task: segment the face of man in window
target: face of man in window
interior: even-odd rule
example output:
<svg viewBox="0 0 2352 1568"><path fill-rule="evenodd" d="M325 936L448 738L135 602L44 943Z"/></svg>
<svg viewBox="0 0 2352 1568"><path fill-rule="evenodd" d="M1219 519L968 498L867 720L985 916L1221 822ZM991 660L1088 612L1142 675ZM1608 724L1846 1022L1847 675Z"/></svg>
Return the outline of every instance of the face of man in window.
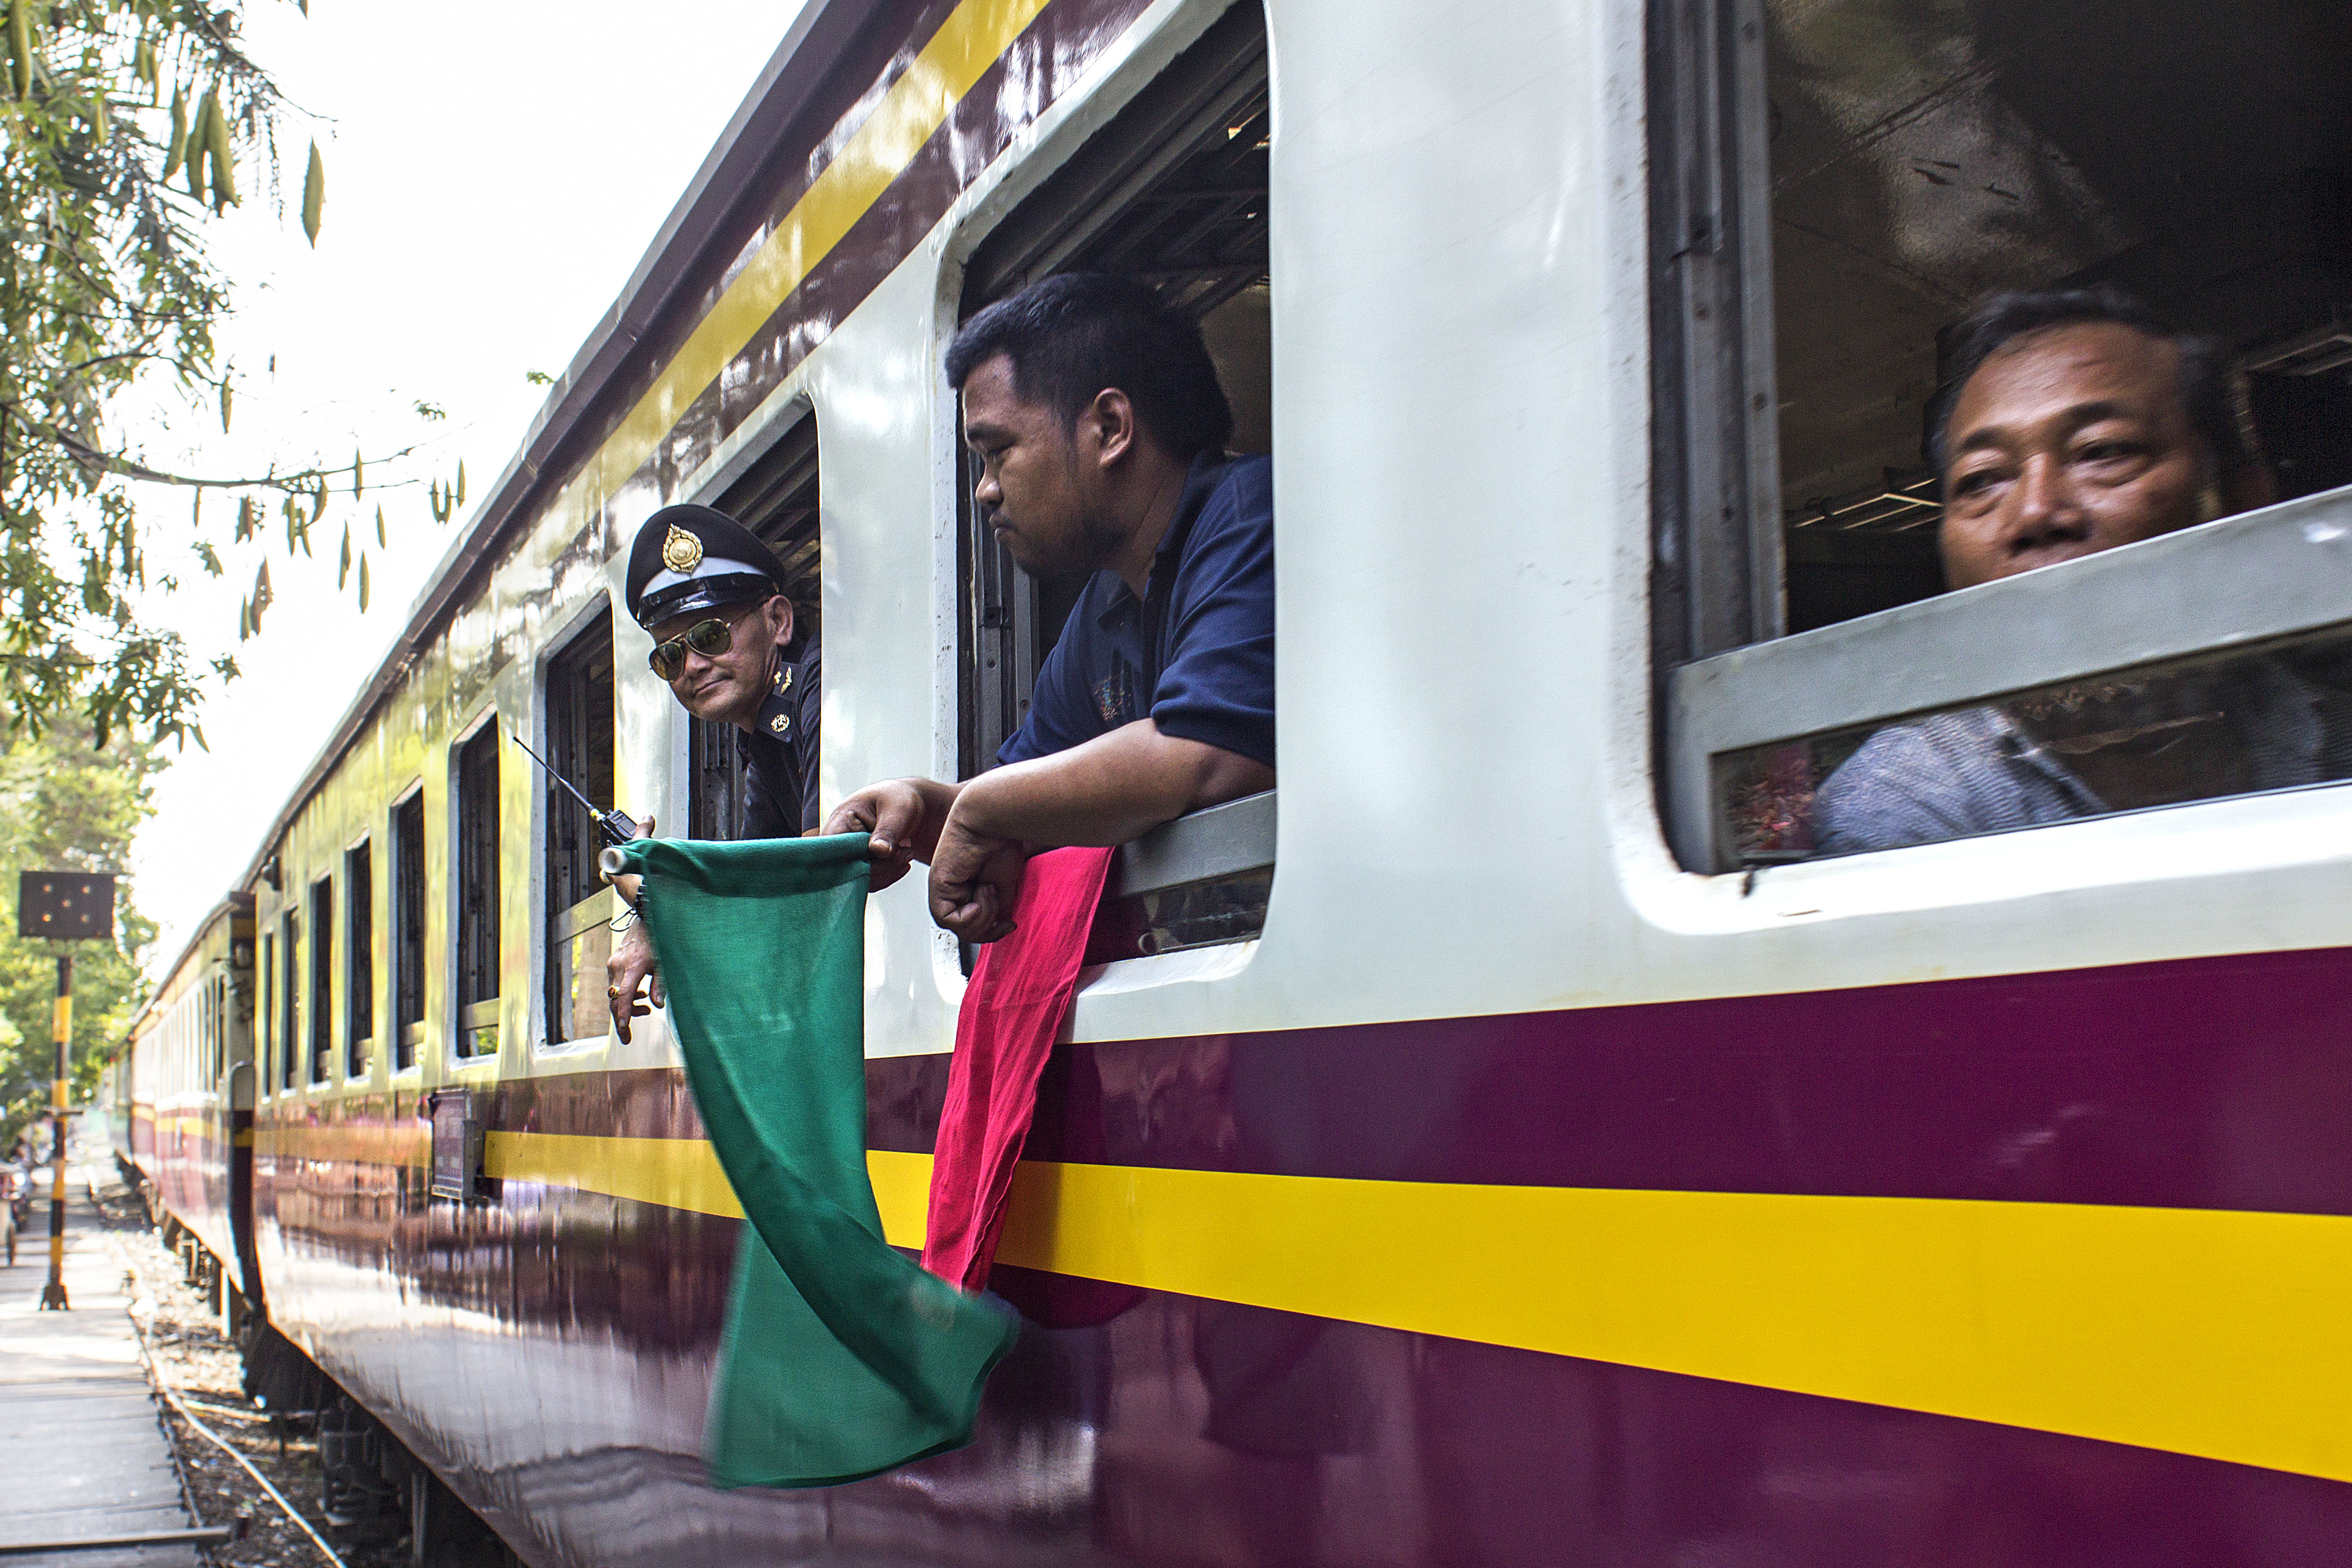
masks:
<svg viewBox="0 0 2352 1568"><path fill-rule="evenodd" d="M1116 548L1118 536L1102 522L1100 431L1085 416L1073 431L1049 405L1023 399L1015 391L1011 359L999 355L972 369L962 388L965 443L982 462L982 474L973 492L995 538L1005 546L1020 568L1035 575L1075 573L1099 569Z"/></svg>
<svg viewBox="0 0 2352 1568"><path fill-rule="evenodd" d="M790 601L780 596L761 604L734 604L690 612L657 623L650 632L656 643L680 637L696 623L715 618L729 621L734 633L726 651L709 656L687 647L679 674L668 683L676 698L695 717L708 723L751 724L768 696L774 651L791 639L794 617Z"/></svg>
<svg viewBox="0 0 2352 1568"><path fill-rule="evenodd" d="M2096 322L2055 327L2015 340L1987 360L1967 382L1950 419L1940 544L1948 582L1957 590L2195 525L2207 516L2210 467L2181 398L2178 350L2168 342L2118 323Z"/></svg>

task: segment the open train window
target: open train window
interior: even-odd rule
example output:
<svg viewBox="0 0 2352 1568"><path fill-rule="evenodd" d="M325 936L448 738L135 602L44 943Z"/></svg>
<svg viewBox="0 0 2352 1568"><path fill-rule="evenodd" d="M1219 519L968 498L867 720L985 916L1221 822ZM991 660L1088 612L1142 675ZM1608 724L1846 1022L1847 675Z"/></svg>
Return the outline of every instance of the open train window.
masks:
<svg viewBox="0 0 2352 1568"><path fill-rule="evenodd" d="M300 915L289 910L281 918L281 933L278 942L279 960L278 1022L278 1029L279 1084L282 1090L291 1092L297 1085L296 1062L300 1053L299 1022Z"/></svg>
<svg viewBox="0 0 2352 1568"><path fill-rule="evenodd" d="M332 933L334 925L333 880L331 876L320 878L310 885L308 904L309 925L311 931L310 1079L312 1082L324 1082L331 1075L333 1049L334 1021L332 1001L334 977Z"/></svg>
<svg viewBox="0 0 2352 1568"><path fill-rule="evenodd" d="M2352 777L2352 635L2343 612L2352 601L2352 31L2306 0L2256 0L2220 19L2187 0L2137 5L1868 0L1652 0L1649 15L1655 547L1652 580L1665 821L1684 865L1717 872ZM2105 487L2127 524L2092 532L2074 511L2043 527L2041 476ZM2038 448L2020 386L2027 361L2067 368L2063 435ZM2030 328L2055 293L2096 294L2162 324L2166 338L2113 318ZM1967 324L1993 294L2036 296L1990 329ZM2150 479L2171 452L2192 478L2161 497ZM2154 439L2097 423L2123 421L2144 392ZM2140 345L2132 362L2084 349L2103 332Z"/></svg>
<svg viewBox="0 0 2352 1568"><path fill-rule="evenodd" d="M272 934L263 934L258 942L256 996L258 999L254 1013L257 1051L257 1082L259 1092L265 1096L272 1092L277 1082L275 1063L278 1047L273 1023L276 936Z"/></svg>
<svg viewBox="0 0 2352 1568"><path fill-rule="evenodd" d="M1064 271L1097 271L1145 279L1197 319L1234 414L1234 451L1272 451L1270 202L1271 89L1264 9L1257 0L1240 0L986 235L967 264L960 310L964 319L1026 285ZM1172 822L1123 856L1092 954L1097 961L1253 936L1262 928L1272 876L1273 813L1270 797L1245 810L1218 808L1214 823ZM1038 672L1084 586L1084 578L1038 579L1020 570L974 512L975 459L968 452L959 495L959 758L962 779L984 771L1025 717ZM1138 891L1145 864L1186 867L1190 879Z"/></svg>
<svg viewBox="0 0 2352 1568"><path fill-rule="evenodd" d="M454 782L457 857L457 1054L464 1058L497 1054L500 986L499 762L501 736L495 714L457 751Z"/></svg>
<svg viewBox="0 0 2352 1568"><path fill-rule="evenodd" d="M401 1071L416 1065L424 1028L425 1003L425 804L421 787L394 806L392 818L392 978L394 1069Z"/></svg>
<svg viewBox="0 0 2352 1568"><path fill-rule="evenodd" d="M370 843L364 841L346 852L344 862L346 897L347 1007L345 1073L356 1077L368 1071L375 1036L374 887Z"/></svg>
<svg viewBox="0 0 2352 1568"><path fill-rule="evenodd" d="M820 632L821 576L819 433L814 414L805 414L711 504L770 545L784 566L783 595L794 605L794 653ZM743 835L746 769L732 727L688 718L691 781L688 833L697 840L731 840Z"/></svg>
<svg viewBox="0 0 2352 1568"><path fill-rule="evenodd" d="M603 1037L610 1022L603 990L617 903L596 872L603 841L595 818L550 777L543 779L547 938L545 977L546 1038L550 1044ZM585 793L600 812L613 810L615 797L615 682L612 614L608 607L550 660L547 669L545 754L554 772Z"/></svg>

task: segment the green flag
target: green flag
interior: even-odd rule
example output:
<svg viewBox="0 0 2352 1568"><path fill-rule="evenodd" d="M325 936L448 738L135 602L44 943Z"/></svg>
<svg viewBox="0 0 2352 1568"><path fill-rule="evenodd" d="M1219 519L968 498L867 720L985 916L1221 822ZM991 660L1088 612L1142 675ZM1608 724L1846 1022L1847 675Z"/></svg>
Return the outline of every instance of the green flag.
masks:
<svg viewBox="0 0 2352 1568"><path fill-rule="evenodd" d="M705 1458L718 1484L807 1487L854 1480L968 1442L988 1373L1014 1342L1017 1319L928 1273L886 1242L866 1168L862 1011L864 905L869 881L865 834L718 843L641 839L627 847L691 1087L709 1138L751 1223L739 1242L732 1294L706 1431Z"/></svg>

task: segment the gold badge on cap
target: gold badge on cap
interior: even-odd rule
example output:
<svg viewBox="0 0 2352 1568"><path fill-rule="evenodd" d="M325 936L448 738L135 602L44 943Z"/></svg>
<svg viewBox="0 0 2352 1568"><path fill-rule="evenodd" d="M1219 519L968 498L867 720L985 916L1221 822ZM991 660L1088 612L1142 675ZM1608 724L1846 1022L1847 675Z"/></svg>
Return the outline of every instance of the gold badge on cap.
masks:
<svg viewBox="0 0 2352 1568"><path fill-rule="evenodd" d="M682 574L690 573L704 559L704 546L698 538L673 524L669 527L662 545L661 555L664 565L670 570Z"/></svg>

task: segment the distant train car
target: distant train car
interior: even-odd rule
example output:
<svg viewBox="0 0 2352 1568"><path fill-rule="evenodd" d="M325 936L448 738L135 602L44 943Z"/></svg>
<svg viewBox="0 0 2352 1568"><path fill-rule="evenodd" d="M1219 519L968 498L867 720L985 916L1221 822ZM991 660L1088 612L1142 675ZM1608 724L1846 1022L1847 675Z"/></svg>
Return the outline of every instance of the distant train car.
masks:
<svg viewBox="0 0 2352 1568"><path fill-rule="evenodd" d="M1876 0L1516 0L1474 7L1287 0L814 0L258 849L250 870L259 1043L251 1228L272 1354L289 1339L392 1435L539 1568L786 1562L1220 1564L2294 1564L2352 1562L2352 933L2342 690L2352 632L2352 32L2326 5ZM1149 277L1198 319L1235 409L1234 445L1275 455L1280 791L1170 825L1121 861L1117 916L1056 1052L1003 1249L1005 1290L1038 1310L966 1449L839 1490L715 1491L697 1456L739 1228L660 1018L618 1040L601 998L613 904L591 823L506 742L523 737L596 798L698 839L738 831L733 747L681 716L620 603L631 535L664 502L708 500L773 540L824 639L822 796L902 774L976 775L1019 718L1071 594L1015 571L974 507L942 351L960 320L1026 281L1080 266ZM1947 498L1920 440L1956 325L1984 289L2128 287L2210 339L2197 406L2242 413L2284 503L2229 517L2219 465L2175 464L2203 525L1948 594L1937 542ZM2112 746L2212 783L2166 798L2081 789L2032 827L1836 853L1816 799L1868 736L1941 716L2002 737L1991 766L2050 780ZM871 1164L889 1239L914 1246L965 970L911 877L870 904L865 997ZM154 1014L157 1168L169 1202L233 1250L239 1043L233 908ZM431 1194L432 1097L462 1096L484 1152L463 1197ZM2154 713L2041 749L2030 727L2138 704ZM2084 471L2114 477L2146 454L2113 434L2075 443ZM2287 716L2266 747L2233 741L2243 691ZM2079 505L2037 538L2085 535Z"/></svg>
<svg viewBox="0 0 2352 1568"><path fill-rule="evenodd" d="M149 1203L195 1239L234 1289L249 1302L257 1300L260 1281L252 1267L253 903L239 893L211 912L132 1024L126 1048L112 1071L128 1156L150 1184Z"/></svg>
<svg viewBox="0 0 2352 1568"><path fill-rule="evenodd" d="M143 1009L108 1071L113 1092L109 1130L119 1161L125 1166L127 1175L135 1174L152 1203L157 1173L155 1087L162 1062L162 1041L149 1030L143 1040L139 1026L147 1010Z"/></svg>
<svg viewBox="0 0 2352 1568"><path fill-rule="evenodd" d="M154 1125L152 1102L141 1097L134 1071L134 1052L127 1036L115 1056L101 1071L96 1110L102 1118L108 1143L121 1177L137 1187L146 1184L152 1155Z"/></svg>
<svg viewBox="0 0 2352 1568"><path fill-rule="evenodd" d="M100 1071L94 1112L104 1126L108 1145L123 1179L135 1183L145 1179L133 1156L131 1134L133 1122L131 1093L129 1045L127 1040L113 1060L107 1062Z"/></svg>

